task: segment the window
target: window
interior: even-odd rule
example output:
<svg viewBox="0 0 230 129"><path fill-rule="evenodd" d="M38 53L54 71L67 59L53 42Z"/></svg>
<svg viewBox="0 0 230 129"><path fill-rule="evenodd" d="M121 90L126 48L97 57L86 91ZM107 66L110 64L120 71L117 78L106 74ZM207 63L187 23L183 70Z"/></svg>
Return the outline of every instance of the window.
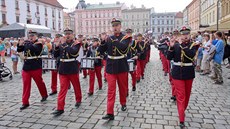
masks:
<svg viewBox="0 0 230 129"><path fill-rule="evenodd" d="M39 13L39 6L37 4L36 8L38 15Z"/></svg>
<svg viewBox="0 0 230 129"><path fill-rule="evenodd" d="M2 22L5 23L6 23L6 14L2 14Z"/></svg>
<svg viewBox="0 0 230 129"><path fill-rule="evenodd" d="M160 28L158 26L158 34L160 32Z"/></svg>
<svg viewBox="0 0 230 129"><path fill-rule="evenodd" d="M16 22L20 23L18 22L20 22L19 17L20 16L16 16Z"/></svg>
<svg viewBox="0 0 230 129"><path fill-rule="evenodd" d="M213 11L213 22L215 22L215 11Z"/></svg>
<svg viewBox="0 0 230 129"><path fill-rule="evenodd" d="M53 30L55 30L55 22L54 21L52 22L53 26Z"/></svg>
<svg viewBox="0 0 230 129"><path fill-rule="evenodd" d="M171 24L173 24L173 20L171 20Z"/></svg>
<svg viewBox="0 0 230 129"><path fill-rule="evenodd" d="M99 25L101 25L101 21L99 21Z"/></svg>
<svg viewBox="0 0 230 129"><path fill-rule="evenodd" d="M86 21L86 26L88 26L88 21Z"/></svg>
<svg viewBox="0 0 230 129"><path fill-rule="evenodd" d="M59 14L59 18L61 18L61 12L60 10L58 16Z"/></svg>
<svg viewBox="0 0 230 129"><path fill-rule="evenodd" d="M155 28L153 26L152 31L155 32Z"/></svg>
<svg viewBox="0 0 230 129"><path fill-rule="evenodd" d="M167 26L169 24L169 20L167 20Z"/></svg>
<svg viewBox="0 0 230 129"><path fill-rule="evenodd" d="M1 4L4 8L6 5L5 4L5 0L1 0Z"/></svg>
<svg viewBox="0 0 230 129"><path fill-rule="evenodd" d="M55 12L53 8L52 11L52 17L55 17Z"/></svg>
<svg viewBox="0 0 230 129"><path fill-rule="evenodd" d="M47 8L45 6L45 16L49 15L47 13Z"/></svg>
<svg viewBox="0 0 230 129"><path fill-rule="evenodd" d="M40 25L40 18L37 18L37 24Z"/></svg>
<svg viewBox="0 0 230 129"><path fill-rule="evenodd" d="M59 30L61 30L61 22L58 23Z"/></svg>
<svg viewBox="0 0 230 129"><path fill-rule="evenodd" d="M19 4L18 0L15 1L15 6L18 11L19 8Z"/></svg>
<svg viewBox="0 0 230 129"><path fill-rule="evenodd" d="M30 12L30 5L31 4L27 3L27 11Z"/></svg>
<svg viewBox="0 0 230 129"><path fill-rule="evenodd" d="M148 22L146 22L146 26L148 26Z"/></svg>

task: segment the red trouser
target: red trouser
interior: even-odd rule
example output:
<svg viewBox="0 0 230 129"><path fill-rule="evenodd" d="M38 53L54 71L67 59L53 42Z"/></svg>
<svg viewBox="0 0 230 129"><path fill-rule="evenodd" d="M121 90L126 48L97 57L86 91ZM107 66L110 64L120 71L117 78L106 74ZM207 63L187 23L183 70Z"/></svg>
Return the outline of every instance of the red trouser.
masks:
<svg viewBox="0 0 230 129"><path fill-rule="evenodd" d="M162 61L163 67L164 72L167 72L168 73L170 65L169 67L169 64L167 58L166 59L165 55L162 54L162 59L161 57Z"/></svg>
<svg viewBox="0 0 230 129"><path fill-rule="evenodd" d="M24 71L24 70L22 71L23 87L22 103L25 105L29 104L29 100L31 89L31 80L33 79L35 82L42 97L48 97L47 90L44 82L42 76L42 69L38 69L36 70Z"/></svg>
<svg viewBox="0 0 230 129"><path fill-rule="evenodd" d="M102 61L104 68L104 78L107 79L106 76L106 60L104 60Z"/></svg>
<svg viewBox="0 0 230 129"><path fill-rule="evenodd" d="M98 82L99 89L100 88L102 88L102 76L101 72L102 66L95 66L95 69L93 70L89 70L89 79L90 77L89 82L89 93L94 93L94 89L95 75L96 75Z"/></svg>
<svg viewBox="0 0 230 129"><path fill-rule="evenodd" d="M119 92L120 102L121 105L126 105L126 100L128 84L128 72L123 72L125 73L113 74L109 74L107 73L108 88L107 105L107 114L114 114L114 106L116 95L116 83L118 83Z"/></svg>
<svg viewBox="0 0 230 129"><path fill-rule="evenodd" d="M86 69L83 69L83 76L86 77L87 75L88 74Z"/></svg>
<svg viewBox="0 0 230 129"><path fill-rule="evenodd" d="M56 70L52 70L51 73L51 88L52 92L57 92L57 80L58 72Z"/></svg>
<svg viewBox="0 0 230 129"><path fill-rule="evenodd" d="M185 120L185 111L188 105L190 97L192 87L193 79L189 80L179 80L173 79L173 81L176 91L177 105L179 117L180 122L184 122Z"/></svg>
<svg viewBox="0 0 230 129"><path fill-rule="evenodd" d="M169 76L169 81L171 85L172 92L172 96L176 96L175 88L173 83L173 79L170 73ZM171 71L171 67L170 69L171 64L170 60L167 60L168 64L168 73L172 72Z"/></svg>
<svg viewBox="0 0 230 129"><path fill-rule="evenodd" d="M130 74L132 78L132 86L135 87L136 85L136 79L137 81L136 76L136 70L132 72L130 72Z"/></svg>
<svg viewBox="0 0 230 129"><path fill-rule="evenodd" d="M173 79L170 73L169 77L169 81L171 86L172 92L172 96L176 96L176 90L174 84Z"/></svg>
<svg viewBox="0 0 230 129"><path fill-rule="evenodd" d="M59 74L60 84L60 91L58 95L58 99L57 108L58 106L57 110L64 110L65 100L68 89L70 85L70 81L72 83L75 94L75 98L76 102L81 102L82 98L81 88L80 85L79 78L79 74L77 74L63 75Z"/></svg>
<svg viewBox="0 0 230 129"><path fill-rule="evenodd" d="M136 79L139 80L140 80L140 78L144 76L144 72L146 61L144 60L137 60L137 67L136 76L137 74Z"/></svg>
<svg viewBox="0 0 230 129"><path fill-rule="evenodd" d="M151 51L149 49L147 52L147 59L146 57L147 61L148 63L150 59L150 55Z"/></svg>

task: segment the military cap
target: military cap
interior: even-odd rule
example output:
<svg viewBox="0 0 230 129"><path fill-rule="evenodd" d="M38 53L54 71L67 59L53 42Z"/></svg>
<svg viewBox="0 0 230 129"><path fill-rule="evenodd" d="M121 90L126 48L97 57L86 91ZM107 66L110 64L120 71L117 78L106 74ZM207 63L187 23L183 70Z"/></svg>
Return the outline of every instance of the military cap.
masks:
<svg viewBox="0 0 230 129"><path fill-rule="evenodd" d="M190 27L182 26L179 30L179 31L182 35L185 34L190 34L191 28Z"/></svg>
<svg viewBox="0 0 230 129"><path fill-rule="evenodd" d="M69 28L66 28L64 31L65 34L69 33L67 34L72 34L73 32L73 30Z"/></svg>
<svg viewBox="0 0 230 129"><path fill-rule="evenodd" d="M93 42L99 42L99 39L97 38L93 38Z"/></svg>
<svg viewBox="0 0 230 129"><path fill-rule="evenodd" d="M113 18L111 23L113 27L114 26L121 25L121 21L115 18Z"/></svg>
<svg viewBox="0 0 230 129"><path fill-rule="evenodd" d="M80 34L79 33L78 38L83 38L83 36L84 35Z"/></svg>
<svg viewBox="0 0 230 129"><path fill-rule="evenodd" d="M56 34L55 37L62 37L62 34Z"/></svg>
<svg viewBox="0 0 230 129"><path fill-rule="evenodd" d="M132 33L133 32L132 29L128 28L127 30L126 28L126 33Z"/></svg>
<svg viewBox="0 0 230 129"><path fill-rule="evenodd" d="M177 29L176 29L171 33L174 35L178 35L179 34L179 30Z"/></svg>
<svg viewBox="0 0 230 129"><path fill-rule="evenodd" d="M29 35L38 35L38 33L34 30L29 30Z"/></svg>
<svg viewBox="0 0 230 129"><path fill-rule="evenodd" d="M137 36L138 37L142 37L142 34L139 33Z"/></svg>

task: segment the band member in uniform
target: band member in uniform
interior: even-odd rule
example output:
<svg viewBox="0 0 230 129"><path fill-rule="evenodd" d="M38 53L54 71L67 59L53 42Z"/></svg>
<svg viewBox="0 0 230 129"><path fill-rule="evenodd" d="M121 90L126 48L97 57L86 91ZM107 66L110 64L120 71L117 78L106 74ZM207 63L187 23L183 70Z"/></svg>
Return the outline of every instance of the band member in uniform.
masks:
<svg viewBox="0 0 230 129"><path fill-rule="evenodd" d="M113 28L114 35L110 36L107 36L104 34L101 35L101 44L98 50L99 53L104 53L106 50L107 54L108 52L106 69L108 85L107 107L107 115L106 115L101 119L110 120L114 120L114 106L116 95L116 83L118 83L120 98L121 109L122 111L126 111L127 107L126 106L126 101L128 82L128 76L129 66L128 66L126 54L128 53L130 43L132 39L132 37L123 35L121 32L121 21L114 18L111 23Z"/></svg>
<svg viewBox="0 0 230 129"><path fill-rule="evenodd" d="M137 41L135 40L133 40L128 53L127 55L127 59L131 59L134 60L134 65L136 65L138 57L137 54L137 46L138 48ZM132 76L132 91L136 91L136 80L137 82L136 77L136 69L132 72L130 72L131 78ZM132 29L127 29L126 32L127 35L132 36Z"/></svg>
<svg viewBox="0 0 230 129"><path fill-rule="evenodd" d="M57 110L51 114L55 115L53 116L58 116L64 113L65 100L67 92L71 81L75 94L76 103L74 107L79 108L80 105L82 100L82 96L79 78L79 71L78 62L76 58L78 57L80 47L80 43L78 41L74 41L74 38L73 31L69 29L67 29L64 31L65 35L65 42L61 44L57 42L55 44L56 46L54 52L54 57L57 58L59 57L60 59L60 63L58 69L60 84L60 91L58 95Z"/></svg>
<svg viewBox="0 0 230 129"><path fill-rule="evenodd" d="M138 52L137 68L137 82L139 83L141 78L144 79L144 72L146 61L146 57L147 53L146 48L146 44L143 40L142 34L138 34L137 36Z"/></svg>
<svg viewBox="0 0 230 129"><path fill-rule="evenodd" d="M190 28L183 26L180 30L181 35L180 38L180 42L174 43L176 42L170 42L170 47L167 56L168 59L174 61L172 71L172 75L173 81L176 91L176 99L179 116L180 124L180 128L184 129L185 125L184 123L185 121L185 111L188 105L188 104L190 97L192 86L193 80L195 77L194 63L194 59L197 50L195 44L190 42Z"/></svg>
<svg viewBox="0 0 230 129"><path fill-rule="evenodd" d="M96 75L98 82L99 90L102 90L102 76L101 72L102 66L102 59L95 59L95 64L93 65L95 65L93 70L92 70L87 71L89 72L89 91L88 95L91 96L92 96L94 92L94 88L95 76ZM93 43L91 47L89 49L87 53L87 57L97 58L96 57L97 54L96 54L99 44L99 39L95 38L94 40L93 38Z"/></svg>
<svg viewBox="0 0 230 129"><path fill-rule="evenodd" d="M173 83L173 79L171 74L172 64L173 66L173 61L171 60L167 60L169 68L168 67L169 72L168 70L169 76L169 80L171 87L172 93L172 97L170 98L174 101L176 101L176 92L175 87ZM172 38L170 40L169 44L166 45L170 46L170 42L171 42L175 43L173 44L178 43L179 39L178 41L179 31L177 29L173 31L172 34Z"/></svg>
<svg viewBox="0 0 230 129"><path fill-rule="evenodd" d="M58 71L56 70L52 70L51 73L51 89L52 91L49 95L51 96L57 94L57 83ZM56 34L52 45L52 50L51 55L53 59L54 57L54 53L55 43L58 42L59 42L60 44L62 35L60 34ZM57 68L58 66L59 60L60 59L56 58L57 62Z"/></svg>
<svg viewBox="0 0 230 129"><path fill-rule="evenodd" d="M37 86L42 97L41 102L43 102L47 100L48 96L46 87L42 77L42 62L41 55L43 47L41 41L38 41L37 32L31 30L29 33L29 40L27 40L24 42L20 42L17 47L17 51L20 52L24 52L25 59L24 60L22 75L23 82L23 86L22 105L19 110L23 110L29 107L29 100L31 89L31 80L32 78L35 82Z"/></svg>

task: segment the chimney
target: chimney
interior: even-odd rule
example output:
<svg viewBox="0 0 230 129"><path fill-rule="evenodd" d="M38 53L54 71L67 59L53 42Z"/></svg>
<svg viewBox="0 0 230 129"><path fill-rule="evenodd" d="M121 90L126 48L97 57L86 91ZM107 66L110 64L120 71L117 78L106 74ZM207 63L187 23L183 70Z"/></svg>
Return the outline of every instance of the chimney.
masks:
<svg viewBox="0 0 230 129"><path fill-rule="evenodd" d="M117 0L116 5L120 5L120 2L118 1Z"/></svg>
<svg viewBox="0 0 230 129"><path fill-rule="evenodd" d="M145 7L146 6L142 5L142 9L145 9Z"/></svg>
<svg viewBox="0 0 230 129"><path fill-rule="evenodd" d="M99 1L99 5L102 5L104 3L100 2Z"/></svg>
<svg viewBox="0 0 230 129"><path fill-rule="evenodd" d="M90 6L90 3L87 3L87 6Z"/></svg>

